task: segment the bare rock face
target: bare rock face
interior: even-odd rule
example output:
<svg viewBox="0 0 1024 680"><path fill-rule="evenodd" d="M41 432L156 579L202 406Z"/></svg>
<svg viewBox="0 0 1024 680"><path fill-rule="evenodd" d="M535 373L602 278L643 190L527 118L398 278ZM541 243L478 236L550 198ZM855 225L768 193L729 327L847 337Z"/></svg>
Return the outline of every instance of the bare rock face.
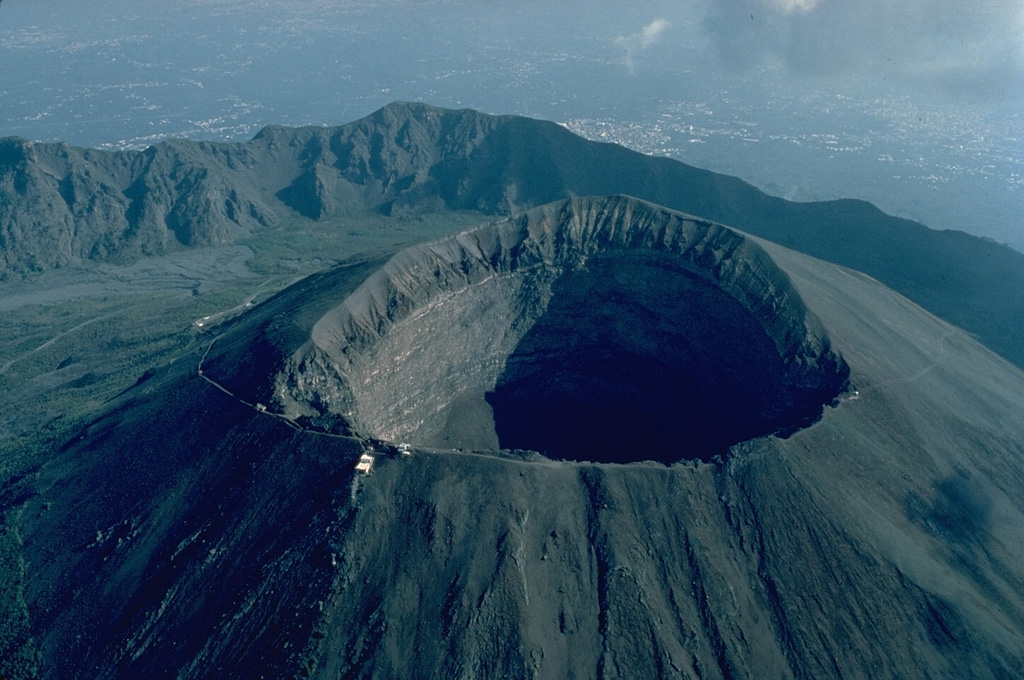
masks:
<svg viewBox="0 0 1024 680"><path fill-rule="evenodd" d="M43 144L15 138L0 139L0 276L13 272L40 271L88 260L125 261L141 256L156 255L183 247L214 246L232 242L275 219L251 182L244 181L237 169L251 162L244 148L222 145L168 141L139 152L109 152L76 148L65 144Z"/></svg>
<svg viewBox="0 0 1024 680"><path fill-rule="evenodd" d="M709 459L740 441L766 434L787 434L812 421L845 388L849 371L782 271L760 247L736 231L624 197L563 201L467 233L402 251L315 325L308 343L279 378L276 397L285 412L306 417L340 416L352 430L379 438L448 447L530 449L558 458L601 461Z"/></svg>

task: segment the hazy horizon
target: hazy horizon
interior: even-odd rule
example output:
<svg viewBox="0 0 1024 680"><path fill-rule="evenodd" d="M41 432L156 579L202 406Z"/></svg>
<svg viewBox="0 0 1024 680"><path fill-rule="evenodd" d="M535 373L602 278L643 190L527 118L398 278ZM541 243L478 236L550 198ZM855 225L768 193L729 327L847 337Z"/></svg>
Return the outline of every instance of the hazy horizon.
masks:
<svg viewBox="0 0 1024 680"><path fill-rule="evenodd" d="M169 137L244 141L265 125L334 125L352 121L396 99L552 119L587 137L614 142L741 177L772 193L798 201L854 196L937 228L958 228L1024 248L1024 33L1024 4L989 0L965 8L949 0L912 0L895 5L874 0L854 6L825 0L658 1L627 9L610 2L525 2L511 6L495 2L240 2L236 0L121 4L108 1L68 7L53 0L7 0L0 9L0 135L105 148L142 147Z"/></svg>

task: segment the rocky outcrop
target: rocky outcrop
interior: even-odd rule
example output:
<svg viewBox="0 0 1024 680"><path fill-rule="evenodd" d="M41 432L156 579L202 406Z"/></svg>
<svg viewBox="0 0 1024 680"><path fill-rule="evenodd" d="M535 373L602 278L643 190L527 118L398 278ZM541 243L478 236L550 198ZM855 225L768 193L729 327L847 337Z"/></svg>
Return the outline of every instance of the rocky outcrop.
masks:
<svg viewBox="0 0 1024 680"><path fill-rule="evenodd" d="M241 170L254 162L241 150L226 148L218 151L215 145L195 145L178 140L148 148L133 160L133 183L123 192L132 202L126 215L134 228L141 231L158 233L165 231L171 242L179 246L200 247L229 243L275 221L276 216L254 185L241 175Z"/></svg>
<svg viewBox="0 0 1024 680"><path fill-rule="evenodd" d="M760 247L736 231L625 197L580 199L544 206L520 216L399 253L313 327L311 341L280 377L275 399L292 416L341 416L352 430L381 438L441 446L534 449L555 457L596 460L710 458L742 440L770 433L788 433L811 421L845 388L848 369L784 275Z"/></svg>
<svg viewBox="0 0 1024 680"><path fill-rule="evenodd" d="M89 260L124 262L141 256L156 255L180 248L225 244L275 219L256 189L222 161L225 155L213 153L213 146L170 141L139 152L106 152L80 149L62 144L37 144L18 139L0 139L0 275L43 270Z"/></svg>

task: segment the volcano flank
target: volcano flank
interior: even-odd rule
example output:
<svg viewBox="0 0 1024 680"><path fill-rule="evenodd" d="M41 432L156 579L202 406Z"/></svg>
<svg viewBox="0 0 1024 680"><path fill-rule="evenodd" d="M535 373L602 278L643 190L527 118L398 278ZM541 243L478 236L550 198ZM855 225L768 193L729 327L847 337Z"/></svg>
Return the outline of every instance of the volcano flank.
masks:
<svg viewBox="0 0 1024 680"><path fill-rule="evenodd" d="M39 670L4 677L57 679L238 677L402 679L499 678L920 678L1004 680L1024 671L1024 372L871 277L700 218L617 195L560 200L439 240L350 259L299 281L224 322L186 329L195 342L110 401L48 458L0 488L0 509L13 527L0 537L0 615L0 655L13 648Z"/></svg>
<svg viewBox="0 0 1024 680"><path fill-rule="evenodd" d="M738 232L624 197L570 200L399 253L313 327L311 338L279 380L276 400L290 417L341 417L349 429L378 438L436 447L530 449L555 458L612 462L651 459L671 463L683 458L708 460L741 441L758 436L789 433L814 420L845 387L849 369L833 351L823 327L807 309L785 275L759 246Z"/></svg>

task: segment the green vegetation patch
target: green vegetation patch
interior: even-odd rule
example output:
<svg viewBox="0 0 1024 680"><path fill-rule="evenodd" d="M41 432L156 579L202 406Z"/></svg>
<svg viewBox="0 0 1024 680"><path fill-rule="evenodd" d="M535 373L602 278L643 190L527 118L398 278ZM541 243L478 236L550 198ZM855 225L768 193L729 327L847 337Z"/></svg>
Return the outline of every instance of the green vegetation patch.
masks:
<svg viewBox="0 0 1024 680"><path fill-rule="evenodd" d="M21 539L9 512L0 515L0 677L4 680L27 680L38 676L39 653L30 632L30 622L27 604L24 597L25 562L21 555Z"/></svg>
<svg viewBox="0 0 1024 680"><path fill-rule="evenodd" d="M279 275L291 272L297 274L310 274L334 263L361 253L382 252L449 235L477 226L495 218L478 212L451 212L393 217L372 214L321 221L314 221L296 217L293 222L261 230L243 243L255 252L249 265L254 271L264 275Z"/></svg>

